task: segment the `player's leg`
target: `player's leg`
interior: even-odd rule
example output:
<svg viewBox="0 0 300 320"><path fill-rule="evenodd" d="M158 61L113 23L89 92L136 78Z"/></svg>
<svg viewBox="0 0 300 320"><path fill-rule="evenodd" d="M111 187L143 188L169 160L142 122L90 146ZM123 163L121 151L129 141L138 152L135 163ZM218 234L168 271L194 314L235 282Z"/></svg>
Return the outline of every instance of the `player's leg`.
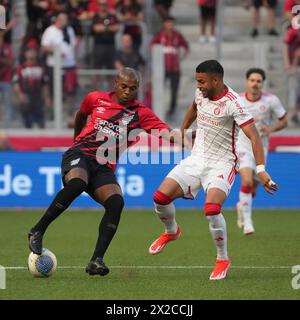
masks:
<svg viewBox="0 0 300 320"><path fill-rule="evenodd" d="M221 168L210 168L202 178L203 187L206 192L206 196L204 208L204 212L209 222L209 229L216 246L217 254L217 258L215 267L209 278L211 280L220 280L226 277L230 264L230 260L227 251L227 237L226 222L221 211L222 206L229 193L235 177L235 167L224 166Z"/></svg>
<svg viewBox="0 0 300 320"><path fill-rule="evenodd" d="M180 236L181 230L175 219L175 208L173 201L178 198L183 197L187 199L194 199L201 186L200 179L193 176L188 175L185 170L186 164L180 164L173 169L164 180L154 195L154 200L155 210L165 227L165 232L160 235L151 245L149 248L149 254L157 254L161 252L169 241L175 240Z"/></svg>
<svg viewBox="0 0 300 320"><path fill-rule="evenodd" d="M253 28L251 32L251 36L254 37L258 36L259 34L258 28L260 23L260 8L262 5L262 0L253 0L253 11L252 22Z"/></svg>
<svg viewBox="0 0 300 320"><path fill-rule="evenodd" d="M279 35L277 31L276 30L276 12L277 0L267 0L268 21L268 26L269 30L268 34L273 36L277 36Z"/></svg>
<svg viewBox="0 0 300 320"><path fill-rule="evenodd" d="M215 267L209 278L211 280L220 280L226 277L230 264L227 251L227 236L226 223L224 217L221 212L222 205L225 200L227 196L225 192L217 188L211 188L207 193L206 199L204 207L204 212L209 222L209 229L216 246L217 252L217 258Z"/></svg>
<svg viewBox="0 0 300 320"><path fill-rule="evenodd" d="M64 177L64 181L65 185L63 189L59 191L50 205L43 216L38 222L30 231L28 236L29 240L29 246L30 250L37 254L41 254L42 250L42 239L45 232L47 228L61 213L65 211L74 200L86 189L88 182L88 172L83 168L77 167L70 170Z"/></svg>
<svg viewBox="0 0 300 320"><path fill-rule="evenodd" d="M103 167L101 172L98 170L98 175L91 179L90 186L92 188L87 190L94 200L101 204L106 209L100 222L98 230L98 237L94 251L91 260L86 268L86 272L92 275L98 274L103 276L109 273L109 270L102 260L117 230L124 205L123 195L120 187L112 170L105 167Z"/></svg>
<svg viewBox="0 0 300 320"><path fill-rule="evenodd" d="M246 167L244 168L240 168L239 172L241 179L241 186L239 194L239 198L238 211L238 226L239 224L240 217L242 217L243 222L242 226L244 231L243 231L245 235L250 235L254 233L254 229L252 219L252 203L253 181L253 168Z"/></svg>
<svg viewBox="0 0 300 320"><path fill-rule="evenodd" d="M149 254L157 254L161 252L169 241L176 240L180 236L181 230L177 223L175 219L176 211L173 201L178 198L183 196L183 191L180 186L176 181L171 178L167 177L162 183L159 188L155 191L153 199L154 199L154 203L155 211L162 222L165 228L165 232L160 235L151 245L149 248Z"/></svg>

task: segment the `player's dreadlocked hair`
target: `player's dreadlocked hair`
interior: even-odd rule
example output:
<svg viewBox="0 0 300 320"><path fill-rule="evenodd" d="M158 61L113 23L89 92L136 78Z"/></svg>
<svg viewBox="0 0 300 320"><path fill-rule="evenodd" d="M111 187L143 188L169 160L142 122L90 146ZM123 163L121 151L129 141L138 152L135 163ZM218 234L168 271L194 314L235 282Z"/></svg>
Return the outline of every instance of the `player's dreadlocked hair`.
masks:
<svg viewBox="0 0 300 320"><path fill-rule="evenodd" d="M264 70L260 68L251 68L247 70L246 75L246 79L247 79L252 75L250 74L256 73L261 75L263 79L263 82L266 78L266 75Z"/></svg>
<svg viewBox="0 0 300 320"><path fill-rule="evenodd" d="M206 60L198 65L196 68L196 73L203 73L216 74L222 77L224 76L224 70L221 64L216 60Z"/></svg>

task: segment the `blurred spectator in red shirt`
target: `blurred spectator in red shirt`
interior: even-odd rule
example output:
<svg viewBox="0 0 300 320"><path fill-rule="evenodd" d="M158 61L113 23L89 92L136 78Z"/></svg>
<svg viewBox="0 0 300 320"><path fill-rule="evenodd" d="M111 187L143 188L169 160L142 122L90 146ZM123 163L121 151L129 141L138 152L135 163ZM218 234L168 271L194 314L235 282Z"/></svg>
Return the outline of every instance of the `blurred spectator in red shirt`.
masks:
<svg viewBox="0 0 300 320"><path fill-rule="evenodd" d="M50 108L50 97L48 89L48 78L44 69L38 62L38 52L34 49L27 49L24 54L24 63L19 65L13 79L14 87L20 103L20 110L25 128L32 128L33 123L37 123L40 128L44 128L44 108L45 102Z"/></svg>
<svg viewBox="0 0 300 320"><path fill-rule="evenodd" d="M283 52L284 63L285 69L296 73L300 64L300 29L296 29L292 27L290 27L287 31L284 37L284 54Z"/></svg>
<svg viewBox="0 0 300 320"><path fill-rule="evenodd" d="M294 14L292 11L294 6L299 5L300 5L300 0L285 0L284 3L284 12L287 19L290 23L294 16L300 13L300 9L296 10L296 11Z"/></svg>
<svg viewBox="0 0 300 320"><path fill-rule="evenodd" d="M3 35L1 30L0 39L0 90L2 97L2 118L7 125L13 118L13 113L11 99L11 84L13 69L13 65L14 63L12 45L9 43L5 43Z"/></svg>
<svg viewBox="0 0 300 320"><path fill-rule="evenodd" d="M87 8L89 18L92 18L101 10L102 0L91 0L88 5L88 10ZM106 0L107 4L108 11L112 13L114 13L116 9L116 0Z"/></svg>
<svg viewBox="0 0 300 320"><path fill-rule="evenodd" d="M142 41L142 29L139 22L143 21L144 17L142 12L142 8L140 4L137 0L120 0L118 7L118 13L117 15L120 22L124 24L124 29L123 33L130 34L132 38L133 42L133 47L135 51L139 52Z"/></svg>
<svg viewBox="0 0 300 320"><path fill-rule="evenodd" d="M164 20L162 30L154 36L151 42L151 47L155 44L159 44L164 47L165 63L165 73L166 79L170 79L171 89L171 96L170 105L168 113L169 118L173 116L176 110L177 106L177 97L179 88L180 78L180 60L185 58L189 51L189 45L183 35L175 29L174 18L169 17ZM181 56L180 48L184 48L184 52L182 56Z"/></svg>

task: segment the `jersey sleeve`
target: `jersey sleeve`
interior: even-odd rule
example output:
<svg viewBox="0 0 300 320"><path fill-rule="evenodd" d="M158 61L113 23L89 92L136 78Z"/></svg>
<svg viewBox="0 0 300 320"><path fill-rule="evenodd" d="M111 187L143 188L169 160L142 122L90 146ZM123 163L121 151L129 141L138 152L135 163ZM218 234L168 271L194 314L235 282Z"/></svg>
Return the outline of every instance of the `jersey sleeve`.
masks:
<svg viewBox="0 0 300 320"><path fill-rule="evenodd" d="M251 123L254 122L253 116L250 113L241 98L239 98L235 100L229 105L229 112L233 117L235 121L239 126L241 128L246 125Z"/></svg>
<svg viewBox="0 0 300 320"><path fill-rule="evenodd" d="M83 113L87 116L91 114L94 107L93 100L93 93L89 93L85 98L81 104L80 108Z"/></svg>
<svg viewBox="0 0 300 320"><path fill-rule="evenodd" d="M274 95L273 94L272 101L272 105L271 103L272 111L276 116L279 120L283 119L287 113L280 101L278 97Z"/></svg>
<svg viewBox="0 0 300 320"><path fill-rule="evenodd" d="M159 132L165 129L170 129L168 125L163 122L151 109L145 106L143 111L141 114L140 123L140 127L144 130L149 134L151 134L151 130L154 129L159 130Z"/></svg>

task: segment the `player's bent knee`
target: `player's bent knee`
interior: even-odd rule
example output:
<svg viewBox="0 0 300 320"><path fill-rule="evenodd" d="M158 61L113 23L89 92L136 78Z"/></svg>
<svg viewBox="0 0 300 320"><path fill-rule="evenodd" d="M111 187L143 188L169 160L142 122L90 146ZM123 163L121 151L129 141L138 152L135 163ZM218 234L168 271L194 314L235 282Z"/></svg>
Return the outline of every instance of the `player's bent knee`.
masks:
<svg viewBox="0 0 300 320"><path fill-rule="evenodd" d="M217 215L221 213L221 208L222 208L221 204L217 203L212 203L206 202L204 206L204 212L206 216L212 216Z"/></svg>
<svg viewBox="0 0 300 320"><path fill-rule="evenodd" d="M67 187L72 190L73 193L74 191L74 194L80 194L85 191L87 187L87 183L83 180L80 178L73 178L67 182L66 187Z"/></svg>
<svg viewBox="0 0 300 320"><path fill-rule="evenodd" d="M153 199L156 204L161 205L167 205L171 203L172 201L173 200L162 192L158 190L156 190L154 194L154 195Z"/></svg>
<svg viewBox="0 0 300 320"><path fill-rule="evenodd" d="M240 191L244 193L252 193L253 191L252 185L243 185L245 184L241 185Z"/></svg>
<svg viewBox="0 0 300 320"><path fill-rule="evenodd" d="M111 212L120 213L121 213L124 207L124 200L122 195L118 194L113 194L115 195L110 196L104 203L103 205L106 210Z"/></svg>

